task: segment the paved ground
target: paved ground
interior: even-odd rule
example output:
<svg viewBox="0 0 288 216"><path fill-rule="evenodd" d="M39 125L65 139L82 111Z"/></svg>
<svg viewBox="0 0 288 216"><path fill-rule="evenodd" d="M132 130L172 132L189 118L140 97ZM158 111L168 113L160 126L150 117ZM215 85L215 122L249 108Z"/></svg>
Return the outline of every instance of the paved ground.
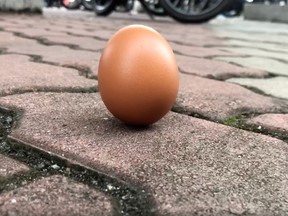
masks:
<svg viewBox="0 0 288 216"><path fill-rule="evenodd" d="M182 25L166 18L151 21L144 15L132 17L126 14L114 14L107 18L95 18L93 14L81 12L61 12L47 10L44 17L0 14L0 174L0 215L18 216L59 215L215 215L287 215L288 209L288 99L288 25L251 22L246 22L239 19L226 20L218 19L206 25ZM132 23L141 23L155 28L165 36L175 51L180 70L180 88L177 100L171 112L155 125L143 128L128 127L112 117L104 106L97 91L97 66L101 51L109 37L119 28Z"/></svg>

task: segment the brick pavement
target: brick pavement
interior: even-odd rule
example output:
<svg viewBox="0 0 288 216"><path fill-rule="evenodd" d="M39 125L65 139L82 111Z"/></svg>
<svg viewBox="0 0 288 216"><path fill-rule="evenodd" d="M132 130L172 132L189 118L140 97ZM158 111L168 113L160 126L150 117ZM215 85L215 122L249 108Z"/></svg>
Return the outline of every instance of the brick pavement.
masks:
<svg viewBox="0 0 288 216"><path fill-rule="evenodd" d="M274 64L288 65L283 47L288 43L277 27L287 29L287 25L274 26L272 37L257 37L261 31L266 35L270 24L262 24L240 21L238 25L216 20L207 25L182 25L165 18L153 21L144 16L132 17L125 14L116 14L106 18L94 18L93 14L66 17L62 12L41 17L18 15L0 14L0 199L0 215L195 215L288 215L288 194L287 190L288 170L288 131L287 73L280 66L275 68ZM136 22L151 26L161 32L170 42L175 52L180 71L180 91L172 110L160 121L149 127L134 127L125 125L113 118L102 103L97 86L97 66L101 52L108 38L119 28ZM277 38L284 43L280 47ZM276 84L279 90L272 90Z"/></svg>

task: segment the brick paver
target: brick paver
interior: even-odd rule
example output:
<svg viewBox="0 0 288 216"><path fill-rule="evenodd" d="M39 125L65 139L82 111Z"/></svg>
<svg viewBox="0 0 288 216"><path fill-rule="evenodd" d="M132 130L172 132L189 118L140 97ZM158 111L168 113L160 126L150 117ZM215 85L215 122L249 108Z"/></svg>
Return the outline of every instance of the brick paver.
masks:
<svg viewBox="0 0 288 216"><path fill-rule="evenodd" d="M288 176L287 115L288 111L287 90L287 60L286 53L288 28L286 24L259 23L239 20L214 20L210 24L196 25L182 25L167 17L151 20L144 14L133 16L122 13L113 13L110 17L95 18L93 13L85 11L63 11L44 9L44 16L33 16L10 14L0 14L0 209L0 215L86 215L177 215L181 216L200 215L252 215L259 216L266 215L285 216L288 211L288 193L286 187ZM120 28L130 24L144 24L155 28L172 44L180 71L180 83L179 94L171 112L154 125L143 127L128 126L115 119L106 109L97 90L97 70L101 52L110 36Z"/></svg>
<svg viewBox="0 0 288 216"><path fill-rule="evenodd" d="M183 115L171 113L154 126L146 128L130 128L115 120L106 110L98 94L70 94L37 93L33 94L17 95L0 99L0 105L6 107L17 106L25 111L21 124L18 128L14 129L11 135L18 139L80 162L126 181L144 185L153 196L156 202L158 211L163 214L186 215L209 212L220 215L227 214L231 212L241 212L262 214L266 213L273 214L277 212L282 214L288 210L288 205L284 204L288 196L284 187L288 177L286 173L288 148L287 144L276 139L239 130ZM265 206L255 200L255 196L271 205Z"/></svg>
<svg viewBox="0 0 288 216"><path fill-rule="evenodd" d="M176 101L175 109L187 114L197 114L204 117L215 120L224 120L230 117L237 116L242 114L253 113L278 112L283 110L288 111L288 103L284 104L282 108L279 101L255 93L240 86L213 80L181 74L180 77L180 88L177 100Z"/></svg>
<svg viewBox="0 0 288 216"><path fill-rule="evenodd" d="M197 58L180 55L176 55L176 57L179 67L182 72L188 73L193 75L197 75L205 77L220 79L226 79L232 77L263 77L267 75L267 73L263 71L254 69L249 69L230 64L223 62L209 59Z"/></svg>
<svg viewBox="0 0 288 216"><path fill-rule="evenodd" d="M55 176L43 178L25 186L3 194L0 197L0 207L1 205L0 213L1 215L38 216L67 215L76 216L99 215L108 216L113 215L113 208L109 199L102 193L90 188L87 186L76 182L64 177L55 175Z"/></svg>
<svg viewBox="0 0 288 216"><path fill-rule="evenodd" d="M27 166L21 163L10 158L0 154L0 179L3 178L9 177L15 174L20 173L26 172L30 169Z"/></svg>
<svg viewBox="0 0 288 216"><path fill-rule="evenodd" d="M288 114L264 114L253 118L247 121L247 123L258 127L267 129L269 130L287 134L288 132Z"/></svg>
<svg viewBox="0 0 288 216"><path fill-rule="evenodd" d="M79 73L77 70L49 65L42 64L29 61L29 57L21 55L0 55L0 78L1 76L0 85L0 95L4 95L11 94L38 91L83 91L91 89L96 89L97 85L97 81L87 79L79 75Z"/></svg>
<svg viewBox="0 0 288 216"><path fill-rule="evenodd" d="M275 96L276 97L288 99L288 87L287 89L288 83L288 78L279 76L280 77L276 77L267 79L259 79L239 78L233 78L228 80L228 81L251 87L257 88L258 89L269 95Z"/></svg>

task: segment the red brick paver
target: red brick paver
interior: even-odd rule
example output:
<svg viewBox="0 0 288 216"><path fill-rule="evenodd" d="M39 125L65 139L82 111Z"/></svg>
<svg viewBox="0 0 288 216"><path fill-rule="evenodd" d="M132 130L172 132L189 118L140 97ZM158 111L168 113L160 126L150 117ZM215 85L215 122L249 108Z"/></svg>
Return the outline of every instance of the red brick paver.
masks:
<svg viewBox="0 0 288 216"><path fill-rule="evenodd" d="M68 178L60 176L49 177L43 178L25 186L0 195L0 215L33 216L48 216L57 215L62 216L66 215L77 216L98 215L109 216L113 215L113 212L110 200L102 193L90 188L87 186L73 181Z"/></svg>
<svg viewBox="0 0 288 216"><path fill-rule="evenodd" d="M261 128L262 127L267 129L273 131L284 133L288 133L288 114L265 114L258 116L251 119L247 121L247 123L253 125L257 126Z"/></svg>
<svg viewBox="0 0 288 216"><path fill-rule="evenodd" d="M9 177L20 172L23 173L23 172L27 172L29 169L28 167L21 163L10 158L0 154L0 179L2 178Z"/></svg>
<svg viewBox="0 0 288 216"><path fill-rule="evenodd" d="M52 91L73 91L88 90L93 88L95 89L97 85L97 81L87 79L79 75L78 71L74 69L65 68L51 65L47 65L39 63L31 62L28 56L18 55L0 55L0 75L1 79L0 82L0 95L5 95L10 94L21 93L29 91L43 91L47 90Z"/></svg>
<svg viewBox="0 0 288 216"><path fill-rule="evenodd" d="M288 210L288 205L280 205L288 198L288 194L285 189L285 183L288 179L286 173L288 148L287 144L279 140L179 114L170 113L162 120L153 126L145 128L138 128L128 127L113 118L106 110L98 94L79 94L36 93L11 96L0 99L0 106L9 107L17 106L25 111L20 127L14 129L11 136L44 149L77 161L128 182L135 182L144 186L156 201L158 211L164 214L182 215L201 214L211 213L215 215L224 215L230 212L242 212L261 215L265 213L272 215L276 212L283 214ZM266 206L254 200L255 196L272 205Z"/></svg>

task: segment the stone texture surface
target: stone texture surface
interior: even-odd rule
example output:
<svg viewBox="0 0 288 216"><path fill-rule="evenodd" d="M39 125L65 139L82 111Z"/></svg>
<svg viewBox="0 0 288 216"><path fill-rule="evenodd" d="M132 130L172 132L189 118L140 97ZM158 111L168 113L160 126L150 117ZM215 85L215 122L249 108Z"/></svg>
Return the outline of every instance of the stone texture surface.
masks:
<svg viewBox="0 0 288 216"><path fill-rule="evenodd" d="M138 128L126 126L113 118L106 110L98 94L75 94L36 93L5 97L0 99L0 106L8 107L15 106L25 110L21 123L18 127L13 130L11 136L26 142L69 158L126 181L142 185L154 197L158 212L164 215L170 214L175 215L233 215L238 214L259 215L285 215L288 210L286 183L288 179L287 169L288 163L287 157L288 149L287 144L279 140L179 114L170 113L155 125L143 128Z"/></svg>
<svg viewBox="0 0 288 216"><path fill-rule="evenodd" d="M254 48L238 47L233 47L231 48L221 48L221 50L225 50L226 51L238 53L249 56L256 56L268 58L274 59L278 59L284 61L288 61L288 53L284 54L282 53L284 52L271 51L267 52L266 50L262 50Z"/></svg>
<svg viewBox="0 0 288 216"><path fill-rule="evenodd" d="M43 6L44 6L44 2L40 0L0 0L0 8L2 11L9 10L19 11L24 10L28 10L28 9L32 11L38 10L41 11Z"/></svg>
<svg viewBox="0 0 288 216"><path fill-rule="evenodd" d="M0 78L1 76L0 85L0 95L4 95L17 93L21 93L29 91L78 91L82 90L96 89L97 85L97 81L84 78L85 77L80 76L77 70L55 66L42 64L29 61L29 57L21 55L0 55Z"/></svg>
<svg viewBox="0 0 288 216"><path fill-rule="evenodd" d="M227 80L227 81L251 87L256 88L260 90L269 95L276 97L288 99L288 78L286 77L273 77L275 78L263 79L259 79L239 78L234 78Z"/></svg>
<svg viewBox="0 0 288 216"><path fill-rule="evenodd" d="M271 131L274 131L282 133L287 133L288 135L288 114L264 114L253 118L247 121L247 123L253 125L262 127L267 129Z"/></svg>
<svg viewBox="0 0 288 216"><path fill-rule="evenodd" d="M75 50L62 46L48 46L40 44L35 40L23 38L16 36L11 33L4 32L0 32L0 48L5 48L8 52L31 55L41 56L43 61L53 63L62 66L72 66L80 69L87 68L94 74L92 75L98 75L98 62L100 58L101 53L93 52L89 51Z"/></svg>
<svg viewBox="0 0 288 216"><path fill-rule="evenodd" d="M21 173L29 171L29 168L25 165L12 159L1 154L0 155L0 179L2 178L9 177L20 172Z"/></svg>
<svg viewBox="0 0 288 216"><path fill-rule="evenodd" d="M236 54L228 50L228 52L223 51L212 48L201 47L184 45L179 44L175 43L170 43L171 47L173 48L174 52L179 53L183 55L198 57L206 57L225 56L241 56L241 54Z"/></svg>
<svg viewBox="0 0 288 216"><path fill-rule="evenodd" d="M288 109L288 102L280 105L280 101L273 100L272 98L266 97L255 93L249 90L235 84L225 83L221 82L189 75L180 75L180 87L178 96L175 107L183 112L187 113L198 114L207 118L215 120L223 120L233 116L248 113L255 113L275 112Z"/></svg>
<svg viewBox="0 0 288 216"><path fill-rule="evenodd" d="M113 209L110 200L102 193L90 188L87 186L76 182L64 177L56 175L57 176L48 177L37 180L27 185L9 192L0 195L0 215L27 216L48 216L57 215L61 216L67 215L76 216L99 215L108 216L113 215Z"/></svg>
<svg viewBox="0 0 288 216"><path fill-rule="evenodd" d="M206 77L213 78L222 79L226 79L232 77L263 77L268 74L267 73L263 71L254 69L249 69L230 64L223 62L214 60L199 58L190 57L181 55L176 55L177 62L181 71L185 73ZM227 57L228 59L233 58L231 57Z"/></svg>
<svg viewBox="0 0 288 216"><path fill-rule="evenodd" d="M278 60L260 57L244 57L246 58L238 57L217 57L216 59L225 61L231 63L237 64L247 68L252 68L261 70L266 71L273 74L278 75L283 75L287 76L288 74L288 66L286 63L278 61Z"/></svg>

